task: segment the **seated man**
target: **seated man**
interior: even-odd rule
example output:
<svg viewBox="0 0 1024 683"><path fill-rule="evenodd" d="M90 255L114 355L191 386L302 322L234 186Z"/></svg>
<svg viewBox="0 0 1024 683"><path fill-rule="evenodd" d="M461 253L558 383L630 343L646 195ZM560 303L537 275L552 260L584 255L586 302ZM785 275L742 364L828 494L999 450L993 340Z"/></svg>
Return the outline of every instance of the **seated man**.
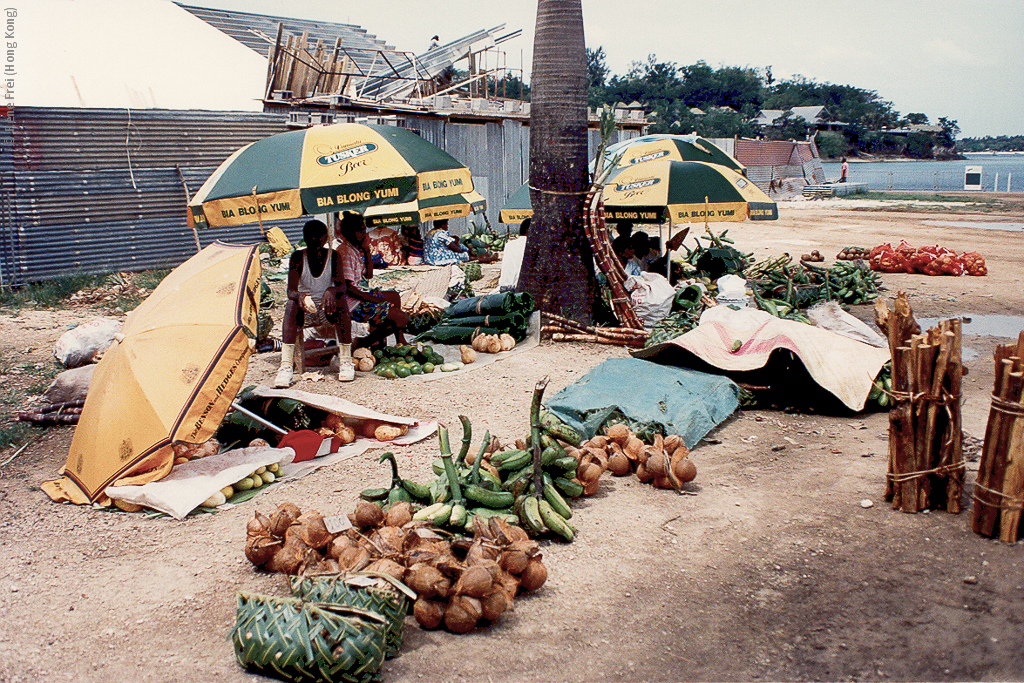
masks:
<svg viewBox="0 0 1024 683"><path fill-rule="evenodd" d="M641 271L639 261L635 258L633 245L630 237L620 236L613 239L612 246L613 251L624 268L626 276L631 276L640 275Z"/></svg>
<svg viewBox="0 0 1024 683"><path fill-rule="evenodd" d="M371 250L363 218L360 214L346 211L338 222L338 234L340 238L338 249L342 278L345 283L345 297L350 319L367 324L371 333L358 341L356 345L371 347L382 343L393 333L397 344L406 344L404 329L408 322L408 317L402 310L399 292L368 288L368 283L373 274Z"/></svg>
<svg viewBox="0 0 1024 683"><path fill-rule="evenodd" d="M458 238L449 234L448 229L448 219L434 221L434 227L427 235L424 242L424 263L431 265L448 265L462 263L468 261L470 257L468 248L460 242Z"/></svg>
<svg viewBox="0 0 1024 683"><path fill-rule="evenodd" d="M328 234L327 226L322 221L310 220L303 227L303 238L307 247L294 251L290 257L287 284L287 297L282 324L282 352L280 366L274 381L274 388L286 388L291 385L296 347L299 353L305 353L302 329L305 325L334 326L339 344L339 380L346 381L354 379L354 368L351 356L350 320L343 298L345 286L337 253L327 248Z"/></svg>

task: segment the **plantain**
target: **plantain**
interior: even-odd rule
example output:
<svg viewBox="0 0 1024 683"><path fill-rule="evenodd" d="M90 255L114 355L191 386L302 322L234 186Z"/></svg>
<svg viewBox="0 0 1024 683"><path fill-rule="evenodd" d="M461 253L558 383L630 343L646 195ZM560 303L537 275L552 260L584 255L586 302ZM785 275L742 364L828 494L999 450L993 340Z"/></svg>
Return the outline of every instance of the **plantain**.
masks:
<svg viewBox="0 0 1024 683"><path fill-rule="evenodd" d="M499 464L496 465L492 457L492 463L499 471L504 472L519 470L528 464L532 463L532 454L526 450L520 450L512 457L501 460Z"/></svg>
<svg viewBox="0 0 1024 683"><path fill-rule="evenodd" d="M572 541L575 535L574 530L560 514L556 512L547 499L542 498L537 503L538 512L544 525L557 535L566 541Z"/></svg>
<svg viewBox="0 0 1024 683"><path fill-rule="evenodd" d="M387 499L391 489L387 488L370 488L364 490L360 493L360 497L364 500L372 502L381 501Z"/></svg>
<svg viewBox="0 0 1024 683"><path fill-rule="evenodd" d="M542 490L544 500L563 518L568 519L572 518L572 512L568 504L560 494L553 483L545 483Z"/></svg>
<svg viewBox="0 0 1024 683"><path fill-rule="evenodd" d="M536 536L544 533L546 527L540 513L538 499L532 495L524 495L521 508L520 518L528 530L531 530Z"/></svg>
<svg viewBox="0 0 1024 683"><path fill-rule="evenodd" d="M463 494L469 500L491 509L505 509L510 508L514 501L514 497L512 493L505 491L490 491L480 486L471 484L463 488Z"/></svg>
<svg viewBox="0 0 1024 683"><path fill-rule="evenodd" d="M413 514L413 520L418 521L430 521L435 513L437 513L445 504L440 502L421 508L420 510Z"/></svg>
<svg viewBox="0 0 1024 683"><path fill-rule="evenodd" d="M429 518L428 520L432 526L439 527L448 524L452 514L454 506L449 503L443 503Z"/></svg>
<svg viewBox="0 0 1024 683"><path fill-rule="evenodd" d="M583 495L584 489L583 485L578 482L560 476L554 478L553 482L561 491L565 495L571 498L575 498Z"/></svg>
<svg viewBox="0 0 1024 683"><path fill-rule="evenodd" d="M464 528L469 518L468 511L463 503L460 501L453 504L450 513L447 523L450 526L458 528Z"/></svg>

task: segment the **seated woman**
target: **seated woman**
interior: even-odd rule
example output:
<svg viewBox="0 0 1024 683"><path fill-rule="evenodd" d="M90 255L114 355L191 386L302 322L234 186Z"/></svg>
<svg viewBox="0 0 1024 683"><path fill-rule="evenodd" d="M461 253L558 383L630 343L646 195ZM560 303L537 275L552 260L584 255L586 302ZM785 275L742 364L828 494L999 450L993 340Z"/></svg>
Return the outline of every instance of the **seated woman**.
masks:
<svg viewBox="0 0 1024 683"><path fill-rule="evenodd" d="M424 247L424 241L421 235L419 226L415 225L406 225L401 228L401 237L402 247L406 257L406 263L409 265L419 265L423 263Z"/></svg>
<svg viewBox="0 0 1024 683"><path fill-rule="evenodd" d="M382 343L393 333L397 344L406 344L404 329L408 322L408 317L402 310L399 292L368 288L368 283L373 274L371 250L363 218L359 213L345 212L339 221L337 231L340 238L338 249L342 277L345 283L345 298L350 319L367 324L371 330L368 336L357 340L356 345L371 347Z"/></svg>
<svg viewBox="0 0 1024 683"><path fill-rule="evenodd" d="M458 238L448 234L448 219L434 221L434 228L427 234L424 243L423 261L429 265L448 265L462 263L468 261L470 257L468 248L460 242Z"/></svg>
<svg viewBox="0 0 1024 683"><path fill-rule="evenodd" d="M337 253L327 248L328 236L327 226L319 220L310 220L303 227L303 238L307 247L294 251L290 257L287 284L287 297L282 324L282 352L280 366L274 381L274 388L286 388L291 385L296 346L299 354L304 353L303 326L334 326L339 345L339 381L354 380L354 368L351 358L351 328L348 311L344 304L345 285Z"/></svg>

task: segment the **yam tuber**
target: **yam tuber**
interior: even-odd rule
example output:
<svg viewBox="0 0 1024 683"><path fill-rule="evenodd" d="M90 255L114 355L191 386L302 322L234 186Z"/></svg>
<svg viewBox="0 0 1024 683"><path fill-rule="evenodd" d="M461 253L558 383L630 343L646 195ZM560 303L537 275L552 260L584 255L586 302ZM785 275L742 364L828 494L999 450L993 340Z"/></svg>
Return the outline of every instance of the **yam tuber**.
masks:
<svg viewBox="0 0 1024 683"><path fill-rule="evenodd" d="M461 358L462 362L467 364L472 363L476 360L476 351L471 347L463 344L460 348Z"/></svg>

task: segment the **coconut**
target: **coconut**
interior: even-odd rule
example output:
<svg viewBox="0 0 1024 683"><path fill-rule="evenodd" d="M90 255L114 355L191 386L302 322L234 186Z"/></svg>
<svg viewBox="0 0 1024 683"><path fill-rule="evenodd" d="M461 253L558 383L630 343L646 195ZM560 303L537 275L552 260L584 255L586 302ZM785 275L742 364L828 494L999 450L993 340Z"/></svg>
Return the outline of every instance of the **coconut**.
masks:
<svg viewBox="0 0 1024 683"><path fill-rule="evenodd" d="M520 574L526 569L529 559L526 553L519 549L513 547L503 551L501 555L500 566L507 571L516 575Z"/></svg>
<svg viewBox="0 0 1024 683"><path fill-rule="evenodd" d="M382 526L372 534L371 539L381 554L386 555L393 555L402 551L405 545L405 541L407 533L401 528L390 526Z"/></svg>
<svg viewBox="0 0 1024 683"><path fill-rule="evenodd" d="M642 483L650 482L655 476L653 472L649 469L647 463L638 465L636 472L638 480Z"/></svg>
<svg viewBox="0 0 1024 683"><path fill-rule="evenodd" d="M669 477L664 475L662 476L657 476L652 479L652 483L654 487L665 489L671 489L675 488L672 482Z"/></svg>
<svg viewBox="0 0 1024 683"><path fill-rule="evenodd" d="M682 457L671 466L674 474L683 484L693 480L697 474L697 469L694 463L687 457Z"/></svg>
<svg viewBox="0 0 1024 683"><path fill-rule="evenodd" d="M579 462L595 462L601 467L602 471L607 468L608 458L611 453L622 452L621 448L616 444L613 443L609 448L608 452L601 450L592 448L588 448L586 453L580 458Z"/></svg>
<svg viewBox="0 0 1024 683"><path fill-rule="evenodd" d="M286 508L284 504L270 517L269 531L271 535L278 537L283 538L288 528L295 524L301 513L297 511L298 507L292 506L294 510L290 508Z"/></svg>
<svg viewBox="0 0 1024 683"><path fill-rule="evenodd" d="M521 581L519 576L503 571L496 582L509 595L510 599L515 596L518 591Z"/></svg>
<svg viewBox="0 0 1024 683"><path fill-rule="evenodd" d="M630 474L632 471L632 467L628 458L622 453L614 453L609 457L608 464L608 468L614 475L619 476Z"/></svg>
<svg viewBox="0 0 1024 683"><path fill-rule="evenodd" d="M247 535L269 535L270 519L258 511L256 511L253 518L247 523Z"/></svg>
<svg viewBox="0 0 1024 683"><path fill-rule="evenodd" d="M351 355L353 359L362 359L366 358L373 359L374 357L372 352L369 348L365 347L361 347L356 349L352 350Z"/></svg>
<svg viewBox="0 0 1024 683"><path fill-rule="evenodd" d="M366 567L371 561L368 551L364 548L360 547L350 547L343 550L337 559L339 567L344 571L359 571Z"/></svg>
<svg viewBox="0 0 1024 683"><path fill-rule="evenodd" d="M583 462L577 470L577 477L585 486L592 481L597 481L604 470L597 464L592 462Z"/></svg>
<svg viewBox="0 0 1024 683"><path fill-rule="evenodd" d="M325 548L324 551L326 556L331 559L338 560L342 552L347 548L352 548L357 547L354 541L344 534L336 536Z"/></svg>
<svg viewBox="0 0 1024 683"><path fill-rule="evenodd" d="M654 476L664 476L666 473L666 459L662 452L649 457L645 464L647 470Z"/></svg>
<svg viewBox="0 0 1024 683"><path fill-rule="evenodd" d="M507 528L503 527L502 529L507 538L514 543L518 541L529 541L529 534L521 527L516 525L506 523Z"/></svg>
<svg viewBox="0 0 1024 683"><path fill-rule="evenodd" d="M630 435L625 443L622 447L626 455L634 462L639 461L641 451L643 450L645 445L643 441L634 435Z"/></svg>
<svg viewBox="0 0 1024 683"><path fill-rule="evenodd" d="M436 628L441 622L444 617L446 605L421 597L415 601L413 608L413 613L418 623L423 627L429 629Z"/></svg>
<svg viewBox="0 0 1024 683"><path fill-rule="evenodd" d="M245 546L245 554L252 564L258 567L262 566L267 563L281 546L283 542L278 539L274 539L267 535L249 536Z"/></svg>
<svg viewBox="0 0 1024 683"><path fill-rule="evenodd" d="M461 595L465 595L476 598L480 598L491 591L493 580L489 571L485 568L481 566L471 566L464 571L454 588L455 593Z"/></svg>
<svg viewBox="0 0 1024 683"><path fill-rule="evenodd" d="M591 481L584 484L584 490L583 495L588 496L594 495L598 492L600 483L600 478L596 478Z"/></svg>
<svg viewBox="0 0 1024 683"><path fill-rule="evenodd" d="M691 453L690 449L680 442L675 449L671 451L666 451L671 453L673 458L677 456L682 457L689 457Z"/></svg>
<svg viewBox="0 0 1024 683"><path fill-rule="evenodd" d="M267 562L265 566L268 571L289 574L295 574L299 568L306 560L310 553L317 553L304 543L298 535L289 529L284 542Z"/></svg>
<svg viewBox="0 0 1024 683"><path fill-rule="evenodd" d="M475 541L471 546L467 553L466 560L466 565L476 565L484 562L496 560L500 555L500 550L490 545L485 545L479 541Z"/></svg>
<svg viewBox="0 0 1024 683"><path fill-rule="evenodd" d="M421 563L417 563L406 570L403 581L421 597L428 598L435 596L447 597L450 586L450 581L436 567Z"/></svg>
<svg viewBox="0 0 1024 683"><path fill-rule="evenodd" d="M496 620L503 612L507 611L511 608L512 602L504 588L498 587L481 599L482 613L483 618L492 622Z"/></svg>
<svg viewBox="0 0 1024 683"><path fill-rule="evenodd" d="M295 526L298 531L297 532L305 543L312 548L319 549L324 547L333 540L332 534L328 530L320 513L311 511L303 514L299 517Z"/></svg>
<svg viewBox="0 0 1024 683"><path fill-rule="evenodd" d="M380 526L384 521L384 511L377 505L368 501L358 500L355 515L355 522L357 527L364 529Z"/></svg>
<svg viewBox="0 0 1024 683"><path fill-rule="evenodd" d="M366 571L373 572L386 575L400 581L404 578L405 568L394 560L387 558L382 558L372 562L366 567Z"/></svg>
<svg viewBox="0 0 1024 683"><path fill-rule="evenodd" d="M584 448L590 446L600 449L604 449L607 445L609 441L608 437L604 435L595 435L595 436L582 444L580 448Z"/></svg>
<svg viewBox="0 0 1024 683"><path fill-rule="evenodd" d="M373 358L361 358L355 361L356 369L362 372L369 372L373 370L375 366L375 362Z"/></svg>
<svg viewBox="0 0 1024 683"><path fill-rule="evenodd" d="M682 443L681 436L677 434L673 434L664 438L663 450L668 453L673 453L679 445Z"/></svg>
<svg viewBox="0 0 1024 683"><path fill-rule="evenodd" d="M449 603L444 615L445 626L454 633L465 633L473 629L482 614L482 608L477 600L476 606L469 602L474 599L463 596L455 596Z"/></svg>
<svg viewBox="0 0 1024 683"><path fill-rule="evenodd" d="M392 527L400 527L412 520L412 504L407 501L399 501L390 507L385 516L385 525Z"/></svg>
<svg viewBox="0 0 1024 683"><path fill-rule="evenodd" d="M529 592L537 590L546 582L547 576L547 570L542 561L537 557L531 559L526 568L520 577L521 586L525 591Z"/></svg>

